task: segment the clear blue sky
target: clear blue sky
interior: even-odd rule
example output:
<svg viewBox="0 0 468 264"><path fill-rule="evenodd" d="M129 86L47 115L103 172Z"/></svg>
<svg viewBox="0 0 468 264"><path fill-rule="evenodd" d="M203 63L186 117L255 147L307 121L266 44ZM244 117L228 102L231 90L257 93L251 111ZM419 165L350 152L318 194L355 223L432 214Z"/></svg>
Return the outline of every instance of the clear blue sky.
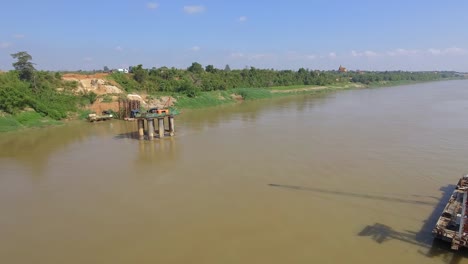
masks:
<svg viewBox="0 0 468 264"><path fill-rule="evenodd" d="M295 69L302 67L312 69L337 69L340 64L351 69L376 70L447 70L468 71L468 0L439 1L430 0L422 1L399 0L383 1L291 0L287 1L207 0L188 1L168 0L142 1L138 0L92 1L17 0L2 2L0 21L0 70L11 69L12 58L10 54L19 51L29 51L38 69L55 70L102 69L105 65L112 69L141 64L146 68L166 66L186 69L194 60L204 65L212 64L221 69L228 63L233 69L251 66L260 68Z"/></svg>

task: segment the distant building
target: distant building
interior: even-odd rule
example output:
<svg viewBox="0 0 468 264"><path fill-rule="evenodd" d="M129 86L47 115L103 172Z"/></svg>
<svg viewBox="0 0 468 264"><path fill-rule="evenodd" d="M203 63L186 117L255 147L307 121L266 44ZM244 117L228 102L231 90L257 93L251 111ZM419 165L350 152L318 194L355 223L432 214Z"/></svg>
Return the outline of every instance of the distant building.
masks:
<svg viewBox="0 0 468 264"><path fill-rule="evenodd" d="M344 66L343 68L340 64L338 71L341 72L347 72L347 70Z"/></svg>
<svg viewBox="0 0 468 264"><path fill-rule="evenodd" d="M122 68L124 69L117 69L118 72L129 73L129 70L126 68Z"/></svg>

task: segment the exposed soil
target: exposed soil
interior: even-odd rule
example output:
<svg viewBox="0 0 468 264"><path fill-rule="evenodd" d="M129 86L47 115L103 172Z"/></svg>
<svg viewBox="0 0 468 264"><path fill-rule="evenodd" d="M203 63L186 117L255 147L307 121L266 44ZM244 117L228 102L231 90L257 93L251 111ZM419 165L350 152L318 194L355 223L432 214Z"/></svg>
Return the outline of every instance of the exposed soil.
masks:
<svg viewBox="0 0 468 264"><path fill-rule="evenodd" d="M64 80L73 79L79 80L90 79L104 79L109 75L108 73L104 73L88 74L90 75L84 74L80 74L66 73L68 74L63 74L63 78Z"/></svg>
<svg viewBox="0 0 468 264"><path fill-rule="evenodd" d="M108 73L98 73L94 74L63 74L63 80L78 82L78 88L74 91L78 94L84 92L93 92L98 95L97 100L91 105L85 108L100 115L104 110L112 110L116 112L119 111L119 105L118 101L121 96L126 94L116 82L107 79ZM157 98L150 97L145 93L144 92L137 94L129 94L125 96L130 100L136 100L140 101L142 106L146 108L158 107L159 108L173 106L176 101L175 98L168 96L164 96ZM104 97L112 97L112 102L103 102Z"/></svg>
<svg viewBox="0 0 468 264"><path fill-rule="evenodd" d="M98 114L100 114L104 111L107 110L111 110L115 112L118 112L119 110L119 106L118 102L99 102L97 101L91 105L87 107L87 109Z"/></svg>
<svg viewBox="0 0 468 264"><path fill-rule="evenodd" d="M93 92L99 95L110 94L120 94L124 92L119 88L118 84L113 81L106 78L109 74L105 73L98 73L90 75L74 74L63 74L63 80L71 81L75 81L79 83L78 87L76 90L77 93L86 92Z"/></svg>
<svg viewBox="0 0 468 264"><path fill-rule="evenodd" d="M232 99L233 99L240 102L240 101L244 101L244 99L241 95L237 94L234 94L234 93L230 95Z"/></svg>

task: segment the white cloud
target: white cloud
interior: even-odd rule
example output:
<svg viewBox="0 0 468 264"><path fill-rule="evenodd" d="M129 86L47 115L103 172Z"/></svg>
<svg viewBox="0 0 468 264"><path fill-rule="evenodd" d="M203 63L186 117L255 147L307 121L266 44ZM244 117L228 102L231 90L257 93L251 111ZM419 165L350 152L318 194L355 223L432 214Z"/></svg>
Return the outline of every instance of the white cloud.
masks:
<svg viewBox="0 0 468 264"><path fill-rule="evenodd" d="M12 46L12 43L8 42L0 42L0 49L3 49L8 48Z"/></svg>
<svg viewBox="0 0 468 264"><path fill-rule="evenodd" d="M448 48L444 50L443 51L444 54L455 55L464 55L468 54L468 52L467 50L455 47L450 47L452 48Z"/></svg>
<svg viewBox="0 0 468 264"><path fill-rule="evenodd" d="M270 54L264 54L261 53L257 54L253 54L249 56L249 60L259 60L274 57Z"/></svg>
<svg viewBox="0 0 468 264"><path fill-rule="evenodd" d="M415 49L412 50L399 48L399 49L394 50L387 52L387 55L392 56L408 56L417 55L421 53L421 50Z"/></svg>
<svg viewBox="0 0 468 264"><path fill-rule="evenodd" d="M372 51L365 51L364 54L364 56L369 57L374 57L379 55L375 52L373 51Z"/></svg>
<svg viewBox="0 0 468 264"><path fill-rule="evenodd" d="M17 39L21 39L25 37L25 35L23 34L16 34L12 36Z"/></svg>
<svg viewBox="0 0 468 264"><path fill-rule="evenodd" d="M333 59L337 57L337 56L335 52L330 52L328 55L328 57Z"/></svg>
<svg viewBox="0 0 468 264"><path fill-rule="evenodd" d="M248 20L249 19L245 16L241 16L241 18L240 16L238 20L240 21L238 22L244 22Z"/></svg>
<svg viewBox="0 0 468 264"><path fill-rule="evenodd" d="M363 52L358 52L354 50L351 51L351 56L356 57L375 57L381 55L376 52L368 50Z"/></svg>
<svg viewBox="0 0 468 264"><path fill-rule="evenodd" d="M245 54L238 52L234 52L236 53L231 53L230 56L232 58L241 58L245 57Z"/></svg>
<svg viewBox="0 0 468 264"><path fill-rule="evenodd" d="M275 57L273 54L261 53L247 54L239 52L235 52L230 54L230 57L234 59L241 59L254 60L258 60L267 59Z"/></svg>
<svg viewBox="0 0 468 264"><path fill-rule="evenodd" d="M200 5L196 6L195 5L193 6L184 6L183 8L184 12L188 14L192 14L201 13L205 11L205 7Z"/></svg>
<svg viewBox="0 0 468 264"><path fill-rule="evenodd" d="M91 57L86 57L82 59L84 60L83 61L89 62L93 61L93 58Z"/></svg>
<svg viewBox="0 0 468 264"><path fill-rule="evenodd" d="M404 49L400 48L395 50L388 51L386 54L390 56L405 56L426 55L440 56L447 55L466 55L468 54L468 50L456 47L452 47L443 49L430 48L426 50L412 49Z"/></svg>
<svg viewBox="0 0 468 264"><path fill-rule="evenodd" d="M123 49L121 46L117 46L116 48L115 46L115 50L120 52L124 50Z"/></svg>
<svg viewBox="0 0 468 264"><path fill-rule="evenodd" d="M439 49L435 49L432 48L428 49L428 52L433 55L439 55L443 52Z"/></svg>
<svg viewBox="0 0 468 264"><path fill-rule="evenodd" d="M450 47L452 48L441 49L437 49L431 48L427 50L427 52L434 56L445 55L466 55L468 54L468 50L456 47Z"/></svg>
<svg viewBox="0 0 468 264"><path fill-rule="evenodd" d="M147 4L147 8L150 9L157 9L159 6L159 4L154 2L148 2Z"/></svg>
<svg viewBox="0 0 468 264"><path fill-rule="evenodd" d="M201 48L199 46L195 46L191 48L190 49L190 50L195 51L199 51Z"/></svg>
<svg viewBox="0 0 468 264"><path fill-rule="evenodd" d="M306 55L305 58L311 60L312 60L317 58L317 56L312 54L310 55Z"/></svg>

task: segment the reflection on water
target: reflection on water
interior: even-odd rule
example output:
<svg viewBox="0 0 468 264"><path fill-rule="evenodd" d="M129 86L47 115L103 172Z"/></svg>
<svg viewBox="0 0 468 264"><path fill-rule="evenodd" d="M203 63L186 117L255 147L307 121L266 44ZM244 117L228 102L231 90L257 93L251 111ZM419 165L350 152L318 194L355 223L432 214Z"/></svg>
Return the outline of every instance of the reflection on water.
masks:
<svg viewBox="0 0 468 264"><path fill-rule="evenodd" d="M138 164L145 165L145 164L149 165L157 163L168 165L173 165L177 159L177 155L182 151L177 148L176 139L172 137L167 137L163 139L151 141L141 140L138 141L139 151L138 156L136 160Z"/></svg>
<svg viewBox="0 0 468 264"><path fill-rule="evenodd" d="M465 250L455 253L447 250L447 245L431 241L431 231L457 180L466 170L468 151L468 81L451 81L389 88L344 91L320 96L294 96L208 109L186 111L176 119L176 136L152 141L138 141L135 122L110 121L98 123L74 122L58 127L0 134L0 255L4 263L377 263L468 263Z"/></svg>
<svg viewBox="0 0 468 264"><path fill-rule="evenodd" d="M5 133L0 136L0 159L9 159L13 158L15 162L19 162L24 166L30 169L32 174L41 176L49 165L48 162L50 156L59 151L68 148L74 144L80 144L92 137L106 137L114 131L112 122L101 125L92 127L88 126L84 126L80 123L74 122L57 127L51 127L40 129L34 129L18 132Z"/></svg>

